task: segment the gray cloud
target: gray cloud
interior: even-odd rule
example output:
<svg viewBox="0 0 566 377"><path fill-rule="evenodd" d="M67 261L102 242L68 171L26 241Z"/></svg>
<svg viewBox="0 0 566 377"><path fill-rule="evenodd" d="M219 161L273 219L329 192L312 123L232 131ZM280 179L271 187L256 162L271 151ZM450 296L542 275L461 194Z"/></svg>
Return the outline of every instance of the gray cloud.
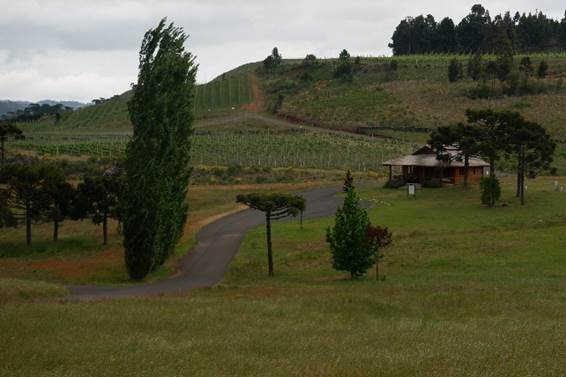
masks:
<svg viewBox="0 0 566 377"><path fill-rule="evenodd" d="M329 57L336 56L343 47L358 55L385 55L390 53L387 46L394 27L404 16L431 13L438 19L449 15L457 22L466 15L473 2L455 1L450 2L409 0L393 2L383 2L372 0L343 1L303 0L272 1L268 0L215 0L211 1L183 0L0 0L0 98L36 100L46 98L87 100L101 96L109 96L127 90L136 77L138 48L145 31L165 16L185 29L191 36L187 48L198 56L199 67L198 82L204 82L227 70L247 62L260 60L277 44L285 57L302 57L308 53ZM507 10L536 11L531 2L521 1L485 1L481 3L494 14ZM563 2L556 0L537 1L536 7L552 17L561 18L565 12Z"/></svg>

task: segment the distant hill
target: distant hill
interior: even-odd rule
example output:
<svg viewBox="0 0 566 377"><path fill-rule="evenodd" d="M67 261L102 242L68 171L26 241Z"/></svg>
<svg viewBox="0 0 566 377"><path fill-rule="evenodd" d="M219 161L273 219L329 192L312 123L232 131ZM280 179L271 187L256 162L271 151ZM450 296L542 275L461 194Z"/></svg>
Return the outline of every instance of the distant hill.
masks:
<svg viewBox="0 0 566 377"><path fill-rule="evenodd" d="M54 105L61 104L64 106L69 107L73 109L76 109L84 107L88 105L87 103L84 103L76 101L65 101L47 100L43 100L36 103L41 104L47 104L52 106Z"/></svg>
<svg viewBox="0 0 566 377"><path fill-rule="evenodd" d="M57 104L61 104L65 106L74 109L82 108L88 105L77 101L65 101L47 100L37 101L39 102L23 101L0 100L0 118L4 118L10 113L20 110L24 110L28 106L34 103L43 104L47 104L52 106Z"/></svg>
<svg viewBox="0 0 566 377"><path fill-rule="evenodd" d="M22 110L28 106L32 102L20 101L0 100L0 117L2 117L8 114L9 113L14 112L20 110Z"/></svg>
<svg viewBox="0 0 566 377"><path fill-rule="evenodd" d="M253 91L250 76L250 68L247 64L243 69L238 69L223 75L206 84L198 85L195 90L194 107L196 118L209 118L229 114L235 111L241 110L243 106L252 102L253 98ZM126 131L131 130L127 104L132 95L131 90L119 95L97 101L93 104L87 106L81 103L82 107L78 108L74 111L64 113L58 128L81 131ZM50 123L39 121L39 123L46 123L48 128Z"/></svg>

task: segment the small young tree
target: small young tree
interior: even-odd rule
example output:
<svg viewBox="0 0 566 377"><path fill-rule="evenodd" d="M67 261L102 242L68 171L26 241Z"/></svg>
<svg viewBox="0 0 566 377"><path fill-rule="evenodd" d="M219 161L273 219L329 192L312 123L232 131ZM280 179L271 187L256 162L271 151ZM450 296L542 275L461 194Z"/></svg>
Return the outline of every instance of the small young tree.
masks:
<svg viewBox="0 0 566 377"><path fill-rule="evenodd" d="M5 161L5 146L6 142L10 139L14 139L19 140L24 139L23 133L20 129L13 125L9 123L0 123L0 168L4 167Z"/></svg>
<svg viewBox="0 0 566 377"><path fill-rule="evenodd" d="M268 261L268 273L270 277L274 275L273 259L272 240L271 227L272 221L284 218L290 216L296 216L304 211L306 207L306 202L304 198L297 196L275 193L254 193L245 195L238 195L236 201L253 209L261 211L265 214L266 224L266 234Z"/></svg>
<svg viewBox="0 0 566 377"><path fill-rule="evenodd" d="M346 173L345 180L343 186L343 192L346 193L350 190L355 188L354 185L354 179L352 174L350 170L349 169Z"/></svg>
<svg viewBox="0 0 566 377"><path fill-rule="evenodd" d="M545 60L542 60L538 66L537 73L537 77L541 79L542 79L546 78L548 70L548 65Z"/></svg>
<svg viewBox="0 0 566 377"><path fill-rule="evenodd" d="M532 76L534 72L534 71L531 60L529 56L526 56L521 59L519 67L519 71L524 74L528 76Z"/></svg>
<svg viewBox="0 0 566 377"><path fill-rule="evenodd" d="M377 226L369 225L366 232L366 241L369 246L373 251L375 257L376 275L376 280L380 280L379 267L380 261L384 258L383 249L390 244L391 244L392 240L392 235L388 228L381 227Z"/></svg>
<svg viewBox="0 0 566 377"><path fill-rule="evenodd" d="M452 59L449 65L448 72L448 78L449 82L456 82L462 79L463 77L463 68L461 62L460 62L455 58L453 59Z"/></svg>
<svg viewBox="0 0 566 377"><path fill-rule="evenodd" d="M473 57L469 60L468 65L468 75L473 81L477 81L481 79L483 74L483 66L482 57L481 53L478 52L473 55Z"/></svg>
<svg viewBox="0 0 566 377"><path fill-rule="evenodd" d="M495 175L490 175L486 177L482 177L480 182L481 200L482 204L486 205L491 208L494 207L496 202L500 199L501 193L501 189L499 181Z"/></svg>
<svg viewBox="0 0 566 377"><path fill-rule="evenodd" d="M358 196L355 189L351 189L347 191L343 206L338 208L335 219L335 226L327 229L327 242L329 243L332 254L333 268L340 271L348 271L352 279L362 276L376 261L375 251L371 243L368 242L368 236L367 232L370 225L367 213L360 205Z"/></svg>
<svg viewBox="0 0 566 377"><path fill-rule="evenodd" d="M338 62L338 66L335 72L335 77L340 78L346 81L352 81L353 77L353 72L351 60L351 57L348 51L345 49L340 52Z"/></svg>

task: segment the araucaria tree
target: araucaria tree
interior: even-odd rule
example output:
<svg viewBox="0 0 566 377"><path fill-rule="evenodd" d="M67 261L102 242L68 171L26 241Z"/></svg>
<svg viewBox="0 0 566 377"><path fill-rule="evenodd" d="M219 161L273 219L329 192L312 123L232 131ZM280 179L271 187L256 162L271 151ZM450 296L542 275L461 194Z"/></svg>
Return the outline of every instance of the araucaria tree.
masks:
<svg viewBox="0 0 566 377"><path fill-rule="evenodd" d="M327 229L327 242L329 243L332 255L333 268L339 271L348 271L352 279L357 278L365 274L369 268L373 266L376 262L376 252L375 248L376 244L372 243L368 237L368 229L370 229L370 222L366 210L360 206L360 200L354 188L347 190L343 206L337 209L335 220L335 226Z"/></svg>
<svg viewBox="0 0 566 377"><path fill-rule="evenodd" d="M272 221L290 216L296 216L303 213L306 207L306 202L303 197L276 193L268 194L261 194L253 193L245 195L238 195L236 201L239 203L244 204L253 209L261 211L265 214L266 224L266 234L268 258L268 272L269 276L273 276L274 274L271 229L271 225Z"/></svg>
<svg viewBox="0 0 566 377"><path fill-rule="evenodd" d="M23 139L24 137L23 133L20 129L13 125L9 123L0 123L0 167L3 167L5 163L5 146L6 142L10 139Z"/></svg>
<svg viewBox="0 0 566 377"><path fill-rule="evenodd" d="M120 205L120 199L124 189L124 185L122 177L118 176L97 176L93 177L86 177L78 186L77 200L74 206L74 217L79 218L91 217L94 224L102 225L103 233L103 244L108 245L108 220L112 218L118 218L122 215L119 213Z"/></svg>
<svg viewBox="0 0 566 377"><path fill-rule="evenodd" d="M184 45L188 37L181 28L168 24L164 18L156 28L146 32L140 51L138 81L133 87L133 96L129 104L130 118L134 128L134 135L127 148L125 165L126 173L126 189L123 201L125 258L129 275L133 279L142 279L151 271L164 263L181 236L187 216L188 206L186 199L190 174L190 155L193 113L193 91L197 68L192 54L186 51Z"/></svg>
<svg viewBox="0 0 566 377"><path fill-rule="evenodd" d="M41 220L45 214L50 204L50 196L46 187L48 181L53 173L52 169L46 165L41 164L37 165L12 165L3 169L1 181L6 184L5 200L8 208L18 211L14 215L16 220L21 221L25 224L26 242L28 246L32 244L32 224Z"/></svg>

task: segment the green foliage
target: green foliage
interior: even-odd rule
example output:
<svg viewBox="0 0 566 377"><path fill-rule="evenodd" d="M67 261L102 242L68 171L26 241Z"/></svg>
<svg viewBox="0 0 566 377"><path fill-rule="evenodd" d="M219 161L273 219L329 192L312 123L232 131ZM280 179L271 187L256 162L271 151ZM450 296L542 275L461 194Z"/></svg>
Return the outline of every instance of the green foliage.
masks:
<svg viewBox="0 0 566 377"><path fill-rule="evenodd" d="M542 60L539 64L538 68L537 69L537 77L542 79L545 78L546 78L548 70L548 65L545 60Z"/></svg>
<svg viewBox="0 0 566 377"><path fill-rule="evenodd" d="M490 207L494 207L496 203L501 197L501 187L499 181L495 175L490 175L482 178L480 182L481 199L481 203Z"/></svg>
<svg viewBox="0 0 566 377"><path fill-rule="evenodd" d="M13 214L8 205L8 201L9 193L6 189L0 189L0 228L16 226L16 220Z"/></svg>
<svg viewBox="0 0 566 377"><path fill-rule="evenodd" d="M105 176L86 177L77 187L78 194L73 211L74 218L79 219L90 216L94 224L102 224L103 228L103 243L105 246L108 242L107 226L109 217L120 220L122 217L120 201L124 191L124 181L122 176L118 175L103 175Z"/></svg>
<svg viewBox="0 0 566 377"><path fill-rule="evenodd" d="M467 71L468 75L473 81L477 81L481 79L483 74L483 66L482 57L481 53L477 53L476 52L468 62Z"/></svg>
<svg viewBox="0 0 566 377"><path fill-rule="evenodd" d="M354 182L354 178L350 170L349 169L346 173L345 180L343 186L343 192L346 193L351 190L355 189Z"/></svg>
<svg viewBox="0 0 566 377"><path fill-rule="evenodd" d="M180 238L186 219L188 207L186 197L190 174L190 139L193 114L193 92L196 70L193 56L183 48L187 38L183 30L162 20L157 28L147 31L141 46L138 82L133 88L133 97L129 104L129 110L135 133L126 150L126 191L124 197L124 244L128 271L132 279L142 279L152 270L163 264Z"/></svg>
<svg viewBox="0 0 566 377"><path fill-rule="evenodd" d="M334 76L347 82L351 82L353 79L353 69L351 61L351 57L348 51L345 49L341 51L338 60L338 65L335 71Z"/></svg>
<svg viewBox="0 0 566 377"><path fill-rule="evenodd" d="M529 76L533 74L534 72L533 65L532 67L532 62L529 56L525 56L520 60L519 70Z"/></svg>
<svg viewBox="0 0 566 377"><path fill-rule="evenodd" d="M1 173L0 181L5 184L6 190L3 195L4 205L12 211L17 211L13 215L16 220L25 224L26 230L26 244L29 246L32 242L32 222L40 222L48 211L51 203L50 187L54 181L59 181L60 173L51 167L45 164L36 164L34 165L10 165L5 167ZM12 219L12 214L8 214L8 220Z"/></svg>
<svg viewBox="0 0 566 377"><path fill-rule="evenodd" d="M561 23L557 20L548 17L540 11L521 15L517 12L513 18L509 12L491 17L490 12L480 4L475 4L468 15L456 26L451 18L445 18L438 24L432 15L411 17L407 17L400 21L392 36L392 43L388 45L393 51L394 55L431 54L460 52L469 53L484 52L488 53L499 52L504 44L508 43L511 50L516 51L552 51L559 47L566 48L566 17Z"/></svg>
<svg viewBox="0 0 566 377"><path fill-rule="evenodd" d="M450 64L448 68L448 78L449 82L456 82L462 79L463 79L463 68L462 63L457 60L458 59L453 59L450 63Z"/></svg>
<svg viewBox="0 0 566 377"><path fill-rule="evenodd" d="M5 143L10 139L21 140L25 138L22 131L14 125L9 123L0 123L0 168L4 166L5 160Z"/></svg>
<svg viewBox="0 0 566 377"><path fill-rule="evenodd" d="M374 265L376 256L373 248L367 241L367 231L370 224L366 210L361 207L359 201L359 197L354 188L347 191L343 206L338 208L335 219L335 225L327 230L327 242L329 243L332 255L333 268L340 271L348 271L353 279L364 275L370 267Z"/></svg>
<svg viewBox="0 0 566 377"><path fill-rule="evenodd" d="M279 52L277 47L274 47L271 54L263 61L264 68L267 73L271 72L278 67L279 67L282 61L282 57L280 53Z"/></svg>
<svg viewBox="0 0 566 377"><path fill-rule="evenodd" d="M307 67L312 67L316 65L317 65L318 61L316 56L313 54L307 54L305 58L303 60L303 65Z"/></svg>

